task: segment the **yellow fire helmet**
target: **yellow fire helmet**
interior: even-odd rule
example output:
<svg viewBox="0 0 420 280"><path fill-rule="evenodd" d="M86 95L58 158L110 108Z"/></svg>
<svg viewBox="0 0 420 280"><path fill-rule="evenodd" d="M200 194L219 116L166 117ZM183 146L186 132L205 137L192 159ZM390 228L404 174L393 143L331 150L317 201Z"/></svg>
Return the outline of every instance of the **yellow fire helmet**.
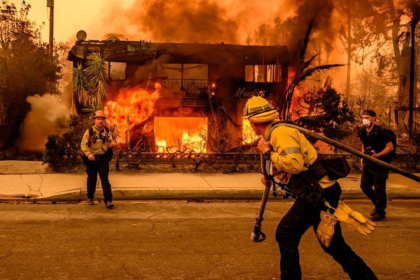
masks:
<svg viewBox="0 0 420 280"><path fill-rule="evenodd" d="M259 96L254 96L248 100L243 110L243 119L249 119L249 121L256 123L261 123L270 122L276 119L279 115L277 109L270 104L269 101Z"/></svg>

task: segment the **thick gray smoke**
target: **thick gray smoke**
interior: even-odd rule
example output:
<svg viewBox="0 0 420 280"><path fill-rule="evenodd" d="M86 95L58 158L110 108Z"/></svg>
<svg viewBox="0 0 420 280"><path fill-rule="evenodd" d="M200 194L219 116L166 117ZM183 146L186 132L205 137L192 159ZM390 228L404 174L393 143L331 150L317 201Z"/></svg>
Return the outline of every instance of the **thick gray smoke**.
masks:
<svg viewBox="0 0 420 280"><path fill-rule="evenodd" d="M27 98L27 102L31 104L31 110L26 117L22 127L21 137L18 142L19 151L43 151L49 134L60 133L64 132L66 130L66 126L70 111L66 103L62 101L60 96L56 95L46 94L42 96L38 95L31 96Z"/></svg>
<svg viewBox="0 0 420 280"><path fill-rule="evenodd" d="M67 122L70 114L76 114L73 98L72 77L72 63L68 62L67 63L64 57L61 62L64 66L62 69L62 78L59 82L58 91L59 89L60 94L56 95L49 94L29 96L26 100L31 106L31 110L27 115L21 128L21 134L16 144L20 152L30 151L31 152L36 152L43 151L49 134L64 133L67 129Z"/></svg>

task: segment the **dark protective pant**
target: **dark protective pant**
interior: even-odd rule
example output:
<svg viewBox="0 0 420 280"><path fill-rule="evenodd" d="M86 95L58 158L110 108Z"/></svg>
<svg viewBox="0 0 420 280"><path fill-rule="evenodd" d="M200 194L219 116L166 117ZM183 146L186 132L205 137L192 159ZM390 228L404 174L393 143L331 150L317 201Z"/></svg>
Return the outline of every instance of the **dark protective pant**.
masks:
<svg viewBox="0 0 420 280"><path fill-rule="evenodd" d="M309 205L300 199L297 199L293 205L279 223L276 233L276 239L279 246L281 258L280 262L281 280L298 280L302 278L302 274L299 259L299 252L298 248L301 238L308 228L312 226L316 234L320 219L320 209ZM320 243L325 252L331 255L343 268L350 278L359 280L366 279L377 279L374 273L366 264L346 243L342 235L341 225L337 222L334 234L329 249ZM331 187L324 189L324 195L326 199L333 207L337 207L341 193L341 189L338 182Z"/></svg>
<svg viewBox="0 0 420 280"><path fill-rule="evenodd" d="M112 201L113 199L110 182L108 178L109 172L109 162L107 158L103 156L95 156L95 161L89 161L86 163L87 181L87 195L88 199L93 199L95 194L97 181L97 176L98 172L101 181L103 192L104 198L104 202Z"/></svg>
<svg viewBox="0 0 420 280"><path fill-rule="evenodd" d="M386 186L386 181L388 177L388 171L384 171L383 173L380 173L372 171L367 168L363 168L361 179L361 188L364 193L372 202L375 206L375 210L380 216L385 217L386 213L385 209L386 209L387 205Z"/></svg>

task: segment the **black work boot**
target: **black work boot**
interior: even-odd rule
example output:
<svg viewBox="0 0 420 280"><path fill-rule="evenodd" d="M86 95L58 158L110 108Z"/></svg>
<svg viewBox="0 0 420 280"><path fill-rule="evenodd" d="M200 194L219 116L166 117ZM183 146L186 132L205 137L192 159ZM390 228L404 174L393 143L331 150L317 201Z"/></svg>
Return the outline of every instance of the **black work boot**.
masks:
<svg viewBox="0 0 420 280"><path fill-rule="evenodd" d="M377 212L376 211L376 207L371 211L370 216L373 216L371 217L375 216Z"/></svg>
<svg viewBox="0 0 420 280"><path fill-rule="evenodd" d="M380 215L379 213L375 213L375 215L373 216L371 220L375 222L385 221L386 220L386 216L384 215Z"/></svg>
<svg viewBox="0 0 420 280"><path fill-rule="evenodd" d="M113 209L114 207L114 203L113 205L112 201L109 201L105 203L106 208L109 209Z"/></svg>
<svg viewBox="0 0 420 280"><path fill-rule="evenodd" d="M91 205L95 205L95 203L93 199L88 199L88 204Z"/></svg>

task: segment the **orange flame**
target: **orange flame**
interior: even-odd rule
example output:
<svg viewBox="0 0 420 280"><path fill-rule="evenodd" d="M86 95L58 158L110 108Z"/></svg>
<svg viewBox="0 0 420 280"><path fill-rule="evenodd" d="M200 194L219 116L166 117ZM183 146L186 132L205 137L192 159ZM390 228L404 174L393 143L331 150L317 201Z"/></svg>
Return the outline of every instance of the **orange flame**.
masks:
<svg viewBox="0 0 420 280"><path fill-rule="evenodd" d="M248 144L253 142L256 140L258 140L258 137L251 126L249 120L245 119L243 120L242 135L243 143L246 144Z"/></svg>
<svg viewBox="0 0 420 280"><path fill-rule="evenodd" d="M207 125L208 121L207 118L193 117L183 118L185 117L155 117L154 122L155 140L157 148L157 152L167 153L168 152L172 153L178 151L182 151L188 149L198 152L206 152Z"/></svg>
<svg viewBox="0 0 420 280"><path fill-rule="evenodd" d="M125 135L127 124L127 116L129 116L129 131L135 126L140 124L147 120L153 113L155 103L160 96L161 85L157 83L155 85L155 91L151 93L139 87L131 88L124 88L119 91L117 99L114 101L108 101L105 105L106 114L108 115L107 120L111 125L115 125L118 133L118 142L126 142Z"/></svg>

